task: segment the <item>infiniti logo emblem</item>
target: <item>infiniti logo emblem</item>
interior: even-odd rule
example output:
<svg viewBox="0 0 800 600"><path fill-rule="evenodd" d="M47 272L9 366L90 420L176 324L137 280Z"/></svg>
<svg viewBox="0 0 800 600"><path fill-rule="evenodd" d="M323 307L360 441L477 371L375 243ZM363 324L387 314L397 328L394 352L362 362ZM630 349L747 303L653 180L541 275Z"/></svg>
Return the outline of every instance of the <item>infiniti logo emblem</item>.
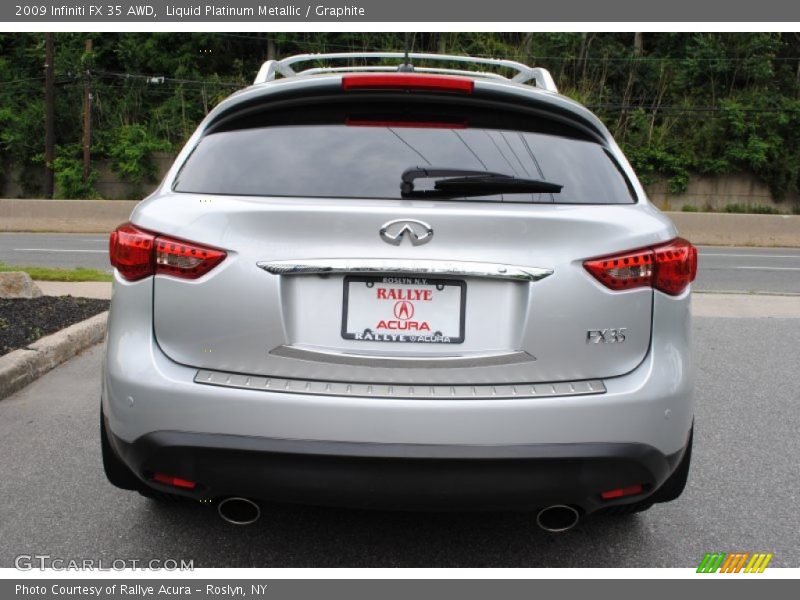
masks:
<svg viewBox="0 0 800 600"><path fill-rule="evenodd" d="M430 225L418 220L406 220L402 219L388 222L383 225L380 230L380 236L382 240L390 244L398 246L401 244L404 238L408 238L413 246L423 245L432 239L434 232Z"/></svg>

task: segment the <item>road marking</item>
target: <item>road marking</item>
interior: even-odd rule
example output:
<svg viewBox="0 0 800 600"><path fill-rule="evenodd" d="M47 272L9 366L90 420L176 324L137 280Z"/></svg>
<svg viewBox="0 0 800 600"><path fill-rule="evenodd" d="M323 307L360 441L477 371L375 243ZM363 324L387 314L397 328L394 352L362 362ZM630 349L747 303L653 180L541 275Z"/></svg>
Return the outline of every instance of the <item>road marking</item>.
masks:
<svg viewBox="0 0 800 600"><path fill-rule="evenodd" d="M729 267L729 269L747 269L754 270L777 271L800 271L800 267L773 267L751 266L738 266L734 267ZM714 269L717 270L726 270L724 269Z"/></svg>
<svg viewBox="0 0 800 600"><path fill-rule="evenodd" d="M778 255L756 254L738 254L716 253L712 253L700 252L700 256L712 256L735 257L758 258L796 258L800 259L800 253L792 255Z"/></svg>
<svg viewBox="0 0 800 600"><path fill-rule="evenodd" d="M78 249L51 249L29 248L14 248L13 251L22 252L62 252L85 253L107 253L107 250Z"/></svg>

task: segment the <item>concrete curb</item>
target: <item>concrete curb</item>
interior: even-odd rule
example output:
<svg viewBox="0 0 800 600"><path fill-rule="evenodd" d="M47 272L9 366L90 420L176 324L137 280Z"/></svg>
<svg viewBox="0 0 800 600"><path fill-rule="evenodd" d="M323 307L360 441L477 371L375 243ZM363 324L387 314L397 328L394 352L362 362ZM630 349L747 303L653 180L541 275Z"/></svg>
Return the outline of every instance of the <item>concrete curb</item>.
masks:
<svg viewBox="0 0 800 600"><path fill-rule="evenodd" d="M666 214L676 226L680 235L698 245L771 247L800 247L800 215L770 215L748 214L710 213L668 212Z"/></svg>
<svg viewBox="0 0 800 600"><path fill-rule="evenodd" d="M63 362L89 347L102 341L105 337L108 312L106 311L47 336L28 346L0 357L0 401L23 388Z"/></svg>

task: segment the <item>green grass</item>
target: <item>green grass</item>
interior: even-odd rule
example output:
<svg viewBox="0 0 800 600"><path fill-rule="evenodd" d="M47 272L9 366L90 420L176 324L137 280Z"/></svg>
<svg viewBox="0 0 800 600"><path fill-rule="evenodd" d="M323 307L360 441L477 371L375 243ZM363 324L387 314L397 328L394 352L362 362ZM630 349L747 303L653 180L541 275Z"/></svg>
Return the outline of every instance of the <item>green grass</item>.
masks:
<svg viewBox="0 0 800 600"><path fill-rule="evenodd" d="M724 212L740 214L780 214L779 210L770 206L751 205L736 203L728 204L724 207Z"/></svg>
<svg viewBox="0 0 800 600"><path fill-rule="evenodd" d="M95 281L106 282L112 281L112 275L99 270L79 267L74 269L63 269L43 267L10 265L0 262L0 272L22 271L28 273L33 280L44 281L75 282Z"/></svg>

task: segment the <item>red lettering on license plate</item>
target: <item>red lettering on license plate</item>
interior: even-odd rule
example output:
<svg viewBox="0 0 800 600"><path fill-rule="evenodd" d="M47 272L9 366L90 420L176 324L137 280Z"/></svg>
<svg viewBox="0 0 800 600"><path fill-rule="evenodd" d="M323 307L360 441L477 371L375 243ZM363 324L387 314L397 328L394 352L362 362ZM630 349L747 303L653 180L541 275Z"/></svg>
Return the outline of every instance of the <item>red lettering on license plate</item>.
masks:
<svg viewBox="0 0 800 600"><path fill-rule="evenodd" d="M386 300L431 301L433 295L432 290L408 289L386 288L378 288L376 293L377 299Z"/></svg>

